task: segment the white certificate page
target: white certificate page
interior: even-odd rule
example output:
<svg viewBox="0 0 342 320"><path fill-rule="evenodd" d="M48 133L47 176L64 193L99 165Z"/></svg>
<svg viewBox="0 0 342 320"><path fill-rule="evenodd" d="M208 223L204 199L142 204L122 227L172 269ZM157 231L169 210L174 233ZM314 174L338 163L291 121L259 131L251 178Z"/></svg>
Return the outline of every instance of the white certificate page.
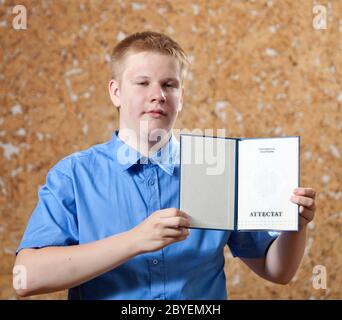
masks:
<svg viewBox="0 0 342 320"><path fill-rule="evenodd" d="M282 138L268 138L240 140L238 154L239 158L238 169L238 229L241 230L298 230L298 206L290 201L294 188L298 187L299 173L299 137L284 137Z"/></svg>
<svg viewBox="0 0 342 320"><path fill-rule="evenodd" d="M219 229L232 230L234 229L235 169L235 156L236 140L216 137L207 137L191 135L181 135L181 146L180 197L180 209L190 215L190 227L197 228Z"/></svg>

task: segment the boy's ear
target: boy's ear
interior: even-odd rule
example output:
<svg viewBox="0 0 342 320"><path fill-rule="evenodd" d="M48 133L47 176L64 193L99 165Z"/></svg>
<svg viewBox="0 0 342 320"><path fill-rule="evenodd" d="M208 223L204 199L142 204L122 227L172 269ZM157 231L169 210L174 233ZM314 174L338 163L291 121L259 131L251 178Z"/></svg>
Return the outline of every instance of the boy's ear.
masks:
<svg viewBox="0 0 342 320"><path fill-rule="evenodd" d="M120 102L120 90L118 81L112 79L109 81L108 88L110 96L111 99L115 107L120 107L121 103Z"/></svg>
<svg viewBox="0 0 342 320"><path fill-rule="evenodd" d="M182 86L180 95L180 99L178 107L178 112L180 112L182 110L183 104L184 91L184 87Z"/></svg>

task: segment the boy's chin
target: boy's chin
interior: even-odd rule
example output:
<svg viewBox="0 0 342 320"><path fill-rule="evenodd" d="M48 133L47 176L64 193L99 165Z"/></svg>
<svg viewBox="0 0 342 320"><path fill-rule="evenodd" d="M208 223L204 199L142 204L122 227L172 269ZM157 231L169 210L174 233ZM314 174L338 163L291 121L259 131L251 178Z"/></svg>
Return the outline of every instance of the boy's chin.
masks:
<svg viewBox="0 0 342 320"><path fill-rule="evenodd" d="M147 136L149 141L158 141L164 137L169 134L170 130L172 129L169 125L153 124L154 125L151 124L148 129L149 130L145 131L144 135L146 138Z"/></svg>

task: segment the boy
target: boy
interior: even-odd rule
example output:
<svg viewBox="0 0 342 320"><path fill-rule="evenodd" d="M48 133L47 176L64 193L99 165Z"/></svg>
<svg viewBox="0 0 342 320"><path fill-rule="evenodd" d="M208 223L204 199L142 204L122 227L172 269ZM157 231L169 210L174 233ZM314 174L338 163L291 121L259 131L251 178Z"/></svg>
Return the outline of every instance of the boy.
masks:
<svg viewBox="0 0 342 320"><path fill-rule="evenodd" d="M300 230L296 232L284 232L278 235L266 232L236 232L193 229L188 233L189 219L187 214L178 210L179 166L179 144L172 134L172 129L181 108L184 93L183 80L187 65L186 55L177 43L165 35L152 32L144 32L131 35L118 44L113 51L113 79L109 83L109 92L113 103L119 110L120 124L111 141L68 156L54 166L47 175L46 183L39 191L39 202L33 213L17 252L16 266L24 266L27 276L27 288L16 288L18 295L23 296L69 289L69 299L227 299L223 249L228 244L234 256L238 256L257 274L270 281L283 284L288 283L295 273L303 255L306 233L306 224L313 219L315 207L314 201L315 193L311 188L300 188L290 199L300 206Z"/></svg>

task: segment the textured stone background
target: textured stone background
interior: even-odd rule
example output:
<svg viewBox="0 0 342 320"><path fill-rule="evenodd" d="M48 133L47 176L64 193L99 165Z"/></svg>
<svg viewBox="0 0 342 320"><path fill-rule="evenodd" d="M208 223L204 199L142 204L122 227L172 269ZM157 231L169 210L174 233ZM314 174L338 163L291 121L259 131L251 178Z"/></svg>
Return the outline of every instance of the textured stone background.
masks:
<svg viewBox="0 0 342 320"><path fill-rule="evenodd" d="M190 55L193 65L187 81L185 105L176 128L225 128L228 136L264 136L301 135L301 186L313 186L318 191L316 220L310 225L305 255L297 275L289 285L281 286L268 283L254 275L239 261L226 252L227 285L232 299L249 298L272 299L325 299L342 298L341 285L341 248L342 192L341 188L342 74L342 1L282 0L238 1L115 1L15 1L1 0L0 5L0 37L1 41L0 94L0 299L17 299L11 286L14 255L28 219L36 204L38 186L44 183L46 173L58 160L73 152L110 139L111 133L117 126L117 114L111 104L107 91L107 83L110 77L109 55L114 44L130 33L142 30L155 30L169 34L177 40ZM12 27L12 9L18 3L27 7L28 21L27 30L16 31ZM318 3L325 5L328 11L328 29L316 30L312 27L313 6ZM327 272L327 290L315 290L312 285L313 269L314 265L325 265ZM36 298L65 298L65 291L55 294L41 295Z"/></svg>

